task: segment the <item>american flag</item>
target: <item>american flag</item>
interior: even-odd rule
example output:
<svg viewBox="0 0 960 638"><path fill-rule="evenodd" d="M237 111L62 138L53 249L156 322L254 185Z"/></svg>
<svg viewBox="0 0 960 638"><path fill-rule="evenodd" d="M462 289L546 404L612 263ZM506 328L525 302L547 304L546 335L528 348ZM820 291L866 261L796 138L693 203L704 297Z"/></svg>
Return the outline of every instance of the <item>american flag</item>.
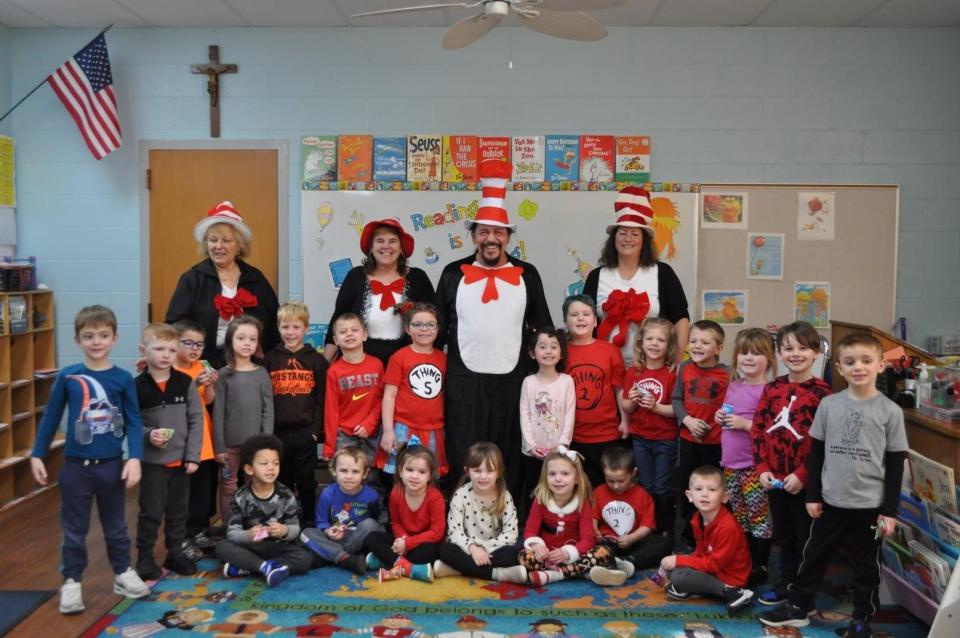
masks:
<svg viewBox="0 0 960 638"><path fill-rule="evenodd" d="M108 52L106 46L105 38L102 33L46 79L78 127L91 153L98 161L122 145L122 138Z"/></svg>

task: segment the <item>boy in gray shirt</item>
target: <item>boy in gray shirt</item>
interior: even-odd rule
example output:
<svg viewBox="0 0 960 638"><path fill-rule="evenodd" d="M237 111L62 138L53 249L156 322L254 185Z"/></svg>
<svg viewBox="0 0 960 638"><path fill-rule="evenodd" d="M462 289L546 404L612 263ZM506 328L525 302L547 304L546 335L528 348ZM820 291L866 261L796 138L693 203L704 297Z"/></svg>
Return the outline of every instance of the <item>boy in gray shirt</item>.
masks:
<svg viewBox="0 0 960 638"><path fill-rule="evenodd" d="M765 625L801 627L810 624L806 613L813 608L814 595L836 549L849 536L848 549L854 560L853 613L845 635L849 638L866 638L872 635L869 622L878 605L880 537L893 534L904 462L908 448L902 410L876 389L876 379L884 367L882 343L868 333L851 333L837 344L837 369L848 385L847 390L822 399L809 433L813 441L808 459L807 511L814 520L796 580L789 592L789 602L759 617Z"/></svg>

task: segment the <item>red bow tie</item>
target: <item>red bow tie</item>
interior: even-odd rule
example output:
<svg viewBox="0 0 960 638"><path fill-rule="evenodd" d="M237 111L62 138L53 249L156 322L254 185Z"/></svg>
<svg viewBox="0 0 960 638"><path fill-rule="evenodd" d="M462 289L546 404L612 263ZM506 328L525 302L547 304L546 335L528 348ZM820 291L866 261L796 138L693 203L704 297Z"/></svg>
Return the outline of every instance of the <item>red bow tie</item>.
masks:
<svg viewBox="0 0 960 638"><path fill-rule="evenodd" d="M613 346L622 347L627 339L630 322L639 323L646 317L651 305L646 291L638 293L631 288L625 291L619 290L612 291L602 307L605 316L598 329L598 337L606 340L615 326L619 328L618 334L612 340Z"/></svg>
<svg viewBox="0 0 960 638"><path fill-rule="evenodd" d="M214 305L222 319L229 321L244 314L244 308L251 307L256 307L258 304L258 298L244 288L238 288L234 298L229 298L219 294L214 297Z"/></svg>
<svg viewBox="0 0 960 638"><path fill-rule="evenodd" d="M394 294L402 295L405 288L405 278L400 278L388 284L384 284L370 278L369 283L372 294L381 294L380 309L385 311L397 304Z"/></svg>
<svg viewBox="0 0 960 638"><path fill-rule="evenodd" d="M499 298L496 286L496 279L501 279L513 286L518 286L524 269L519 266L504 267L492 269L472 265L462 264L461 269L464 276L464 283L471 284L486 278L485 288L481 298L483 304Z"/></svg>

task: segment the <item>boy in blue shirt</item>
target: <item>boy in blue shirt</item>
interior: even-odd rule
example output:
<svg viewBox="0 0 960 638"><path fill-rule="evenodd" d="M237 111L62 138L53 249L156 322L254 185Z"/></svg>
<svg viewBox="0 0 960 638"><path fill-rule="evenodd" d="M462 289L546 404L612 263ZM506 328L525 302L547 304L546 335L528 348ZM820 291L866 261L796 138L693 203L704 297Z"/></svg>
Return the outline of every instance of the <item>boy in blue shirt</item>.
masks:
<svg viewBox="0 0 960 638"><path fill-rule="evenodd" d="M60 611L66 615L84 611L80 580L88 561L85 542L90 523L92 501L96 499L110 563L115 573L114 593L132 598L141 598L151 591L130 566L131 545L124 514L125 496L123 488L132 489L140 481L143 450L143 429L132 374L112 365L109 356L118 339L116 315L107 307L95 305L82 308L75 317L75 340L84 353L84 362L63 368L55 381L39 427L30 459L32 474L39 485L47 485L48 477L43 459L47 454L66 407L68 411L64 465L59 478L62 503L60 521L63 533L62 550L62 573L65 580L60 592ZM128 443L128 461L123 459L123 439Z"/></svg>
<svg viewBox="0 0 960 638"><path fill-rule="evenodd" d="M336 482L326 487L318 500L316 510L316 528L305 529L300 537L302 542L320 558L351 570L361 576L367 569L366 557L360 552L365 539L371 532L384 530L379 520L381 513L378 492L365 483L369 471L367 454L356 446L346 446L336 451L331 462Z"/></svg>

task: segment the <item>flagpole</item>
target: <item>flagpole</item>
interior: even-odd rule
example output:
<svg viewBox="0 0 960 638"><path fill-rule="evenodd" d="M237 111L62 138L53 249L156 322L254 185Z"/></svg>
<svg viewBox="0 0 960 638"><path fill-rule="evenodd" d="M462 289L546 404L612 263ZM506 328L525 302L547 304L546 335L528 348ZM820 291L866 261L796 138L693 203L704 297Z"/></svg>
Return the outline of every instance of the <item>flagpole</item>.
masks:
<svg viewBox="0 0 960 638"><path fill-rule="evenodd" d="M0 117L0 123L35 92L47 83L48 76L36 86ZM91 41L101 36L111 29L114 23L111 23L96 36Z"/></svg>

